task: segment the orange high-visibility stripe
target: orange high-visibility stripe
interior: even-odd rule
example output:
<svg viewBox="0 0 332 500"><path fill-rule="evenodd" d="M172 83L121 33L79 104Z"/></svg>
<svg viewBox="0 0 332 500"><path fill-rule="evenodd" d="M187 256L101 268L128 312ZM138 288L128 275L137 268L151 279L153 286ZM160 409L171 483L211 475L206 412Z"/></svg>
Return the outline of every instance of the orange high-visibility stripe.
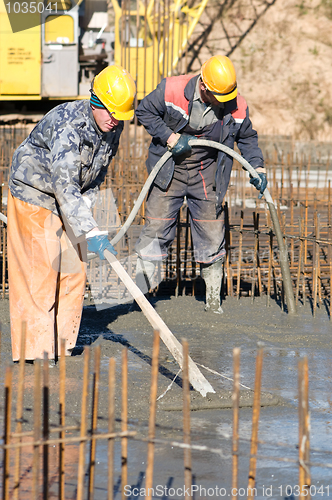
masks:
<svg viewBox="0 0 332 500"><path fill-rule="evenodd" d="M201 160L201 168L199 172L200 175L202 179L204 192L206 200L207 199L208 199L206 188L206 185L204 177L202 173L203 167L203 163Z"/></svg>
<svg viewBox="0 0 332 500"><path fill-rule="evenodd" d="M175 218L159 218L146 216L147 219L156 220L175 220Z"/></svg>

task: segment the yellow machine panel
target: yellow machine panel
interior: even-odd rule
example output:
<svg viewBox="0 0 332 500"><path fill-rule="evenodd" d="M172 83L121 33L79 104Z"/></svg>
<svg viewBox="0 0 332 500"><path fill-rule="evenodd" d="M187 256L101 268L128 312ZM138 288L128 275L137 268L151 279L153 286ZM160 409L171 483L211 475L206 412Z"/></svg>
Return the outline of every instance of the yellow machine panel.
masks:
<svg viewBox="0 0 332 500"><path fill-rule="evenodd" d="M59 17L57 16L49 16L48 21L45 25L45 42L48 43L54 42L55 43L74 43L74 19L70 16L64 15Z"/></svg>
<svg viewBox="0 0 332 500"><path fill-rule="evenodd" d="M41 61L41 29L40 25L29 29L13 33L10 24L3 0L0 0L0 94L2 99L11 98L16 95L26 96L33 95L39 95L41 87L40 67ZM41 16L38 14L33 14L27 13L26 16Z"/></svg>

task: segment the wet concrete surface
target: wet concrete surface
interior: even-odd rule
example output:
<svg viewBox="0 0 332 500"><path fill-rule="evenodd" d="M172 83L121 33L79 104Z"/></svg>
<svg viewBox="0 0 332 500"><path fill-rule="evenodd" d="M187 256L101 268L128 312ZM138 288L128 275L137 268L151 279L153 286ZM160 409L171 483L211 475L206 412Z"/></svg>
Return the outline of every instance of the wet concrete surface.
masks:
<svg viewBox="0 0 332 500"><path fill-rule="evenodd" d="M298 479L298 409L297 405L298 381L298 361L304 356L308 356L309 370L309 403L311 419L311 461L319 466L312 465L312 498L329 498L332 494L332 387L331 340L332 326L325 307L320 307L314 319L309 302L305 308L299 307L297 317L288 316L272 299L266 307L266 297L236 299L229 297L223 302L224 315L205 314L203 301L190 296L153 299L154 307L178 339L186 338L189 343L190 354L194 361L223 375L222 377L200 368L218 394L232 389L232 382L224 377L233 378L233 347L241 347L241 383L250 388L254 387L257 346L264 346L262 391L278 398L278 404L274 406L263 406L260 411L258 456L256 478L257 498L285 498L293 492L296 498ZM127 498L145 498L138 493L144 486L147 451L147 443L139 440L147 437L152 346L152 329L142 312L128 312L128 304L99 311L86 301L77 346L72 357L67 359L66 414L66 425L79 425L83 366L83 345L101 346L101 378L98 428L102 431L107 429L107 384L109 357L115 357L117 366L117 384L116 405L117 429L120 430L121 402L121 358L123 346L128 346L129 379L128 398L129 428L138 430L137 439L128 441L128 479ZM195 486L194 499L231 497L231 467L232 409L208 409L191 412L192 443L209 447L212 451L192 451L193 482ZM183 450L167 443L157 443L155 449L154 498L173 499L183 498L184 479ZM181 403L181 380L180 375L158 405L157 416L157 439L182 441L182 412L164 410L163 403L168 397ZM239 498L247 498L252 408L240 408L240 432L239 483ZM165 391L180 369L165 346L161 344L158 389L159 396ZM95 499L107 498L107 442L99 441L97 445L97 462ZM1 383L3 383L4 368L10 357L8 301L0 301L2 329L1 356ZM32 428L33 387L34 383L33 366L26 364L25 397L25 429ZM59 367L50 368L51 394L51 422L57 425ZM120 489L121 461L120 441L115 445L115 498L121 498ZM68 498L75 498L75 483L76 469L72 466L66 478ZM77 448L71 447L71 465L77 458ZM14 381L17 380L18 366L14 365ZM56 496L55 481L50 492Z"/></svg>

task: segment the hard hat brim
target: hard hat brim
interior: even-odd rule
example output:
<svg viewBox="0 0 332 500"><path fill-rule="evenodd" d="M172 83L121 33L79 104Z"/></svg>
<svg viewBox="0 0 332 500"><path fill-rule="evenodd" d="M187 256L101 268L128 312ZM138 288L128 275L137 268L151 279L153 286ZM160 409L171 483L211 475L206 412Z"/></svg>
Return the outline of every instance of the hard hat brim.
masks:
<svg viewBox="0 0 332 500"><path fill-rule="evenodd" d="M237 87L235 87L235 89L231 92L226 94L222 94L215 92L212 91L208 89L213 95L215 99L219 102L227 102L233 100L237 95Z"/></svg>
<svg viewBox="0 0 332 500"><path fill-rule="evenodd" d="M133 109L125 112L121 112L117 110L116 111L112 111L112 113L115 119L123 121L132 120L134 116L134 111Z"/></svg>

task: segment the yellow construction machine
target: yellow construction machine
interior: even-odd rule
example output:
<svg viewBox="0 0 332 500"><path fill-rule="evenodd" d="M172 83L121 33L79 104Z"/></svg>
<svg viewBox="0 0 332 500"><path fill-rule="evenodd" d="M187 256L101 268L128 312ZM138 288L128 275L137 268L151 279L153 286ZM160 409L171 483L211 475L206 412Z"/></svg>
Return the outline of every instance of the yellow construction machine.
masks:
<svg viewBox="0 0 332 500"><path fill-rule="evenodd" d="M179 61L185 52L189 39L193 32L209 0L201 0L191 7L184 0L176 0L172 2L150 0L149 3L137 2L136 9L127 9L124 1L121 8L117 0L112 0L115 16L115 44L114 57L115 63L125 66L130 72L137 83L137 91L139 100L153 90L162 77L179 73Z"/></svg>
<svg viewBox="0 0 332 500"><path fill-rule="evenodd" d="M89 86L94 75L107 65L114 63L120 64L128 69L137 83L137 94L139 100L152 90L162 77L186 71L179 66L179 62L185 51L190 37L209 0L198 0L192 5L183 0L146 0L140 1L120 0L52 0L30 1L0 0L0 101L18 101L75 99L89 96Z"/></svg>

